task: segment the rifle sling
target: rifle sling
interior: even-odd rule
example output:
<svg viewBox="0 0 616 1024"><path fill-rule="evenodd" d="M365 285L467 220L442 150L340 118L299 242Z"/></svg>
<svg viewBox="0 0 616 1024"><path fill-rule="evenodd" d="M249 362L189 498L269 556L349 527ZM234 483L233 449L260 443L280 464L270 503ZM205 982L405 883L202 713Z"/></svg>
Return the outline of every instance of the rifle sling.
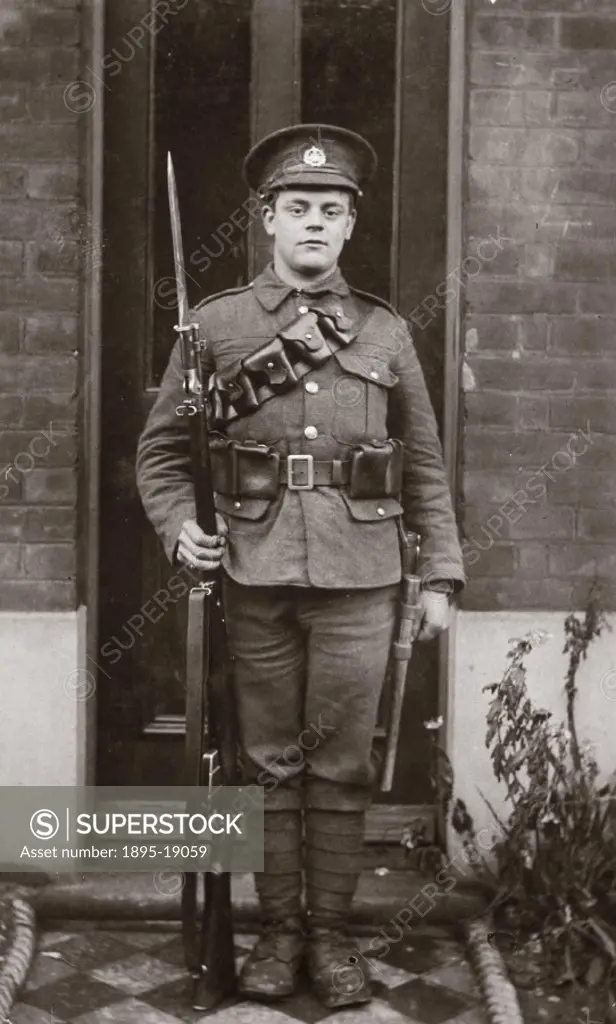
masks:
<svg viewBox="0 0 616 1024"><path fill-rule="evenodd" d="M189 591L188 605L186 659L186 759L185 768L187 785L198 786L202 784L202 760L207 713L206 688L207 656L209 641L209 596L206 590L195 587Z"/></svg>
<svg viewBox="0 0 616 1024"><path fill-rule="evenodd" d="M337 350L350 344L358 334L357 328L352 332L353 322L344 316L328 314L311 307L278 332L272 340L237 361L224 371L218 371L209 376L208 397L210 427L219 428L240 417L252 413L273 397L291 391L307 373L323 365Z"/></svg>

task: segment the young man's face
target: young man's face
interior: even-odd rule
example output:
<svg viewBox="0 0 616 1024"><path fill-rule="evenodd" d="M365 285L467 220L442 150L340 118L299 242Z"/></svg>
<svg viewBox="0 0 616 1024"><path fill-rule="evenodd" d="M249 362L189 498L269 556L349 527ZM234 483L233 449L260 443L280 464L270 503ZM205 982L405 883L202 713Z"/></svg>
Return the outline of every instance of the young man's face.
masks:
<svg viewBox="0 0 616 1024"><path fill-rule="evenodd" d="M356 213L351 195L346 190L292 189L283 190L278 194L273 206L265 206L263 210L263 221L266 233L274 238L274 255L283 266L294 272L311 277L324 274L335 267L345 242L351 237L356 218Z"/></svg>

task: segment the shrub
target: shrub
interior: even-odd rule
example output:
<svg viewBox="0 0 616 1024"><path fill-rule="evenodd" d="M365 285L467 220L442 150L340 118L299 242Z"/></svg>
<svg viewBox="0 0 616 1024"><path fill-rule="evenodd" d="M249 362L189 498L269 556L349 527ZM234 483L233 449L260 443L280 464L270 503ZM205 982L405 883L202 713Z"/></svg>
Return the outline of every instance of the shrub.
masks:
<svg viewBox="0 0 616 1024"><path fill-rule="evenodd" d="M536 706L529 693L525 660L533 649L547 640L547 634L539 630L512 641L502 679L483 688L491 695L487 719L486 741L496 779L505 785L511 813L505 822L487 802L500 830L493 849L496 868L492 869L478 850L473 822L463 801L455 799L452 767L443 748L434 742L435 794L469 852L473 850L482 864L481 876L493 886L495 912L520 943L537 934L543 947L543 958L553 980L560 982L582 978L591 983L616 976L616 830L614 826L615 783L598 784L599 769L588 744L579 742L575 717L578 669L592 643L608 625L593 587L583 619L570 613L564 623L567 670L565 682L566 723L554 724L551 712Z"/></svg>

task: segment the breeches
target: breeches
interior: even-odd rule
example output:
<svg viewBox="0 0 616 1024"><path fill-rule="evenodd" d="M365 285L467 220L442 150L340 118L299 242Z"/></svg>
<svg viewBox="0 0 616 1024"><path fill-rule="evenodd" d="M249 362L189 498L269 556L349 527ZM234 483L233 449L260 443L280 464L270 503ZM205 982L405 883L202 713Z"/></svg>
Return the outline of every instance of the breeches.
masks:
<svg viewBox="0 0 616 1024"><path fill-rule="evenodd" d="M225 577L224 602L230 648L234 661L234 680L246 782L263 786L266 809L310 807L335 810L359 810L368 806L375 772L372 756L372 743L393 634L399 588L397 584L376 589L343 591L288 586L274 587L243 586Z"/></svg>

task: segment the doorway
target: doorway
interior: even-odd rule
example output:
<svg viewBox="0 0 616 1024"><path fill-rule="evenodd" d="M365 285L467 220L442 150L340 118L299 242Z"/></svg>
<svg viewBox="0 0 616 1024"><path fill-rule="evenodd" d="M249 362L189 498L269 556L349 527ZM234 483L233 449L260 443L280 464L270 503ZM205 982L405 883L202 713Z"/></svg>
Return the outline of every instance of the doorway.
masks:
<svg viewBox="0 0 616 1024"><path fill-rule="evenodd" d="M341 264L350 283L390 300L406 318L446 275L447 136L448 132L449 16L433 16L412 0L180 0L164 4L149 0L106 0L103 320L98 723L97 785L172 784L182 777L184 723L184 601L176 603L154 625L139 611L174 575L142 510L134 482L134 457L137 439L154 398L174 340L175 298L166 188L166 152L173 153L182 215L190 303L221 290L248 283L268 260L266 241L246 212L248 195L240 173L242 159L252 144L268 132L297 121L341 124L368 137L379 155L378 175L361 203L358 228ZM369 827L376 838L399 840L401 826L421 809L431 831L430 736L422 722L438 714L438 644L415 650L409 675L394 788L386 797L376 792ZM412 330L439 423L443 419L444 311L437 310L427 326Z"/></svg>

